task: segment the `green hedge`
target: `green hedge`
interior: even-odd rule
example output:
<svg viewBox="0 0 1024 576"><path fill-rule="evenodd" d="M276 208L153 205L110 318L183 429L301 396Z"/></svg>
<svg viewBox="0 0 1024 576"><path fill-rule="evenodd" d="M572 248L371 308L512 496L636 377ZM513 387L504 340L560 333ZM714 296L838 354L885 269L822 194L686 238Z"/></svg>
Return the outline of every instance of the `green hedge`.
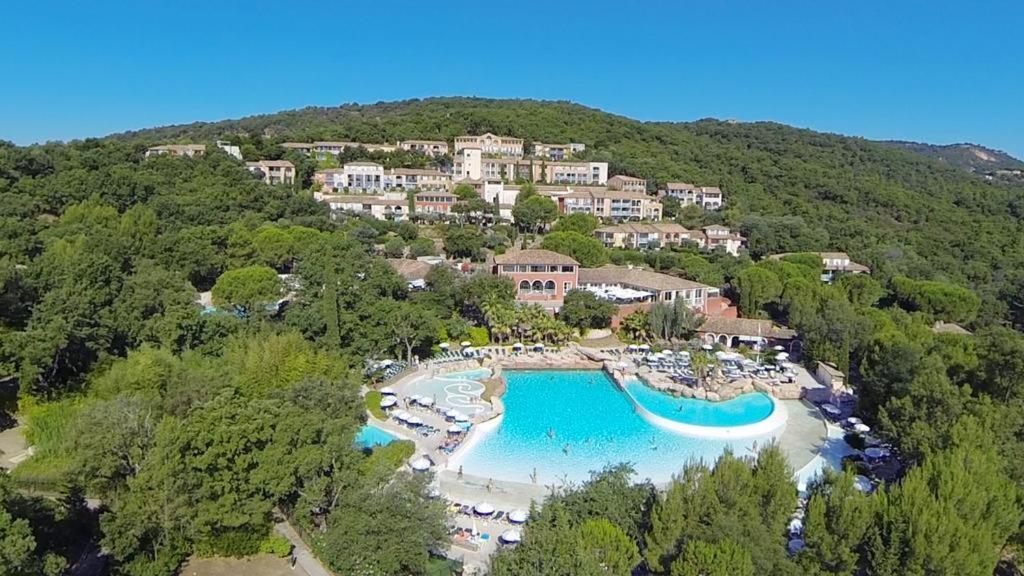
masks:
<svg viewBox="0 0 1024 576"><path fill-rule="evenodd" d="M378 420L385 421L387 417L384 411L380 406L380 402L382 398L382 395L379 391L371 390L365 396L366 407L372 416Z"/></svg>

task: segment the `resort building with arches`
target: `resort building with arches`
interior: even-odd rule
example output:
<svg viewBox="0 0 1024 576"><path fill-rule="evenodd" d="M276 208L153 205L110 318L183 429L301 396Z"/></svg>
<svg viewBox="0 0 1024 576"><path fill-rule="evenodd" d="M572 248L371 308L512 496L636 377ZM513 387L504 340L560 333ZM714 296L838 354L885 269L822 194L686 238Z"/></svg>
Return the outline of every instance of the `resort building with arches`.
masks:
<svg viewBox="0 0 1024 576"><path fill-rule="evenodd" d="M516 287L516 300L520 302L540 304L553 312L561 308L566 293L578 286L579 263L571 257L547 250L533 249L515 250L494 257L494 273L511 279Z"/></svg>

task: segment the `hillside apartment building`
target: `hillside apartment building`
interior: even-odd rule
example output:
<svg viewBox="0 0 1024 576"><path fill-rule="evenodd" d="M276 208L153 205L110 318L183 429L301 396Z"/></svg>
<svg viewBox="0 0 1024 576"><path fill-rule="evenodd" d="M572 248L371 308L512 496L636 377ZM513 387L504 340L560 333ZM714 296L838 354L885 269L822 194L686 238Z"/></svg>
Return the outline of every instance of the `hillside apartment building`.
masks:
<svg viewBox="0 0 1024 576"><path fill-rule="evenodd" d="M180 157L193 157L205 155L206 150L206 145L200 144L170 144L149 147L145 153L145 157L168 155Z"/></svg>
<svg viewBox="0 0 1024 576"><path fill-rule="evenodd" d="M844 252L809 252L820 257L822 261L822 267L821 280L826 283L831 283L842 274L870 274L871 270L868 266L852 261L849 255ZM794 253L782 253L769 256L770 259L779 260Z"/></svg>
<svg viewBox="0 0 1024 576"><path fill-rule="evenodd" d="M246 168L255 175L260 176L265 183L272 185L282 184L291 185L295 183L295 167L291 162L282 160L261 160L256 162L246 162Z"/></svg>
<svg viewBox="0 0 1024 576"><path fill-rule="evenodd" d="M453 181L458 182L465 180L480 181L494 180L509 181L520 180L577 185L589 185L604 186L608 180L608 164L604 162L549 161L541 159L514 157L489 157L477 148L463 148L455 153L453 160Z"/></svg>
<svg viewBox="0 0 1024 576"><path fill-rule="evenodd" d="M712 250L720 246L728 253L736 256L741 248L746 245L746 240L726 227L716 226L709 226L702 230L691 230L672 222L625 222L617 225L600 227L595 232L595 237L603 242L606 247L640 249L682 244L684 242L692 242L703 249Z"/></svg>
<svg viewBox="0 0 1024 576"><path fill-rule="evenodd" d="M621 175L617 175L608 179L607 185L610 189L629 192L635 192L646 193L647 189L647 181L644 179Z"/></svg>
<svg viewBox="0 0 1024 576"><path fill-rule="evenodd" d="M351 192L370 193L396 189L409 190L413 189L426 190L448 190L452 181L451 175L436 170L405 168L385 169L382 165L372 162L349 162L341 168L321 170L314 173L313 181L320 183L323 191L337 193L345 191Z"/></svg>
<svg viewBox="0 0 1024 576"><path fill-rule="evenodd" d="M585 144L579 143L551 144L535 141L532 144L532 155L538 158L542 158L553 161L561 161L583 152L586 148Z"/></svg>
<svg viewBox="0 0 1024 576"><path fill-rule="evenodd" d="M458 154L461 150L468 148L479 149L482 154L506 157L515 157L520 158L524 156L523 139L504 136L498 136L491 133L487 133L478 136L472 135L459 136L454 139L454 153Z"/></svg>
<svg viewBox="0 0 1024 576"><path fill-rule="evenodd" d="M696 205L707 210L717 210L721 208L723 204L723 192L717 187L704 187L686 183L668 182L664 190L659 191L659 196L666 196L678 199L681 206Z"/></svg>

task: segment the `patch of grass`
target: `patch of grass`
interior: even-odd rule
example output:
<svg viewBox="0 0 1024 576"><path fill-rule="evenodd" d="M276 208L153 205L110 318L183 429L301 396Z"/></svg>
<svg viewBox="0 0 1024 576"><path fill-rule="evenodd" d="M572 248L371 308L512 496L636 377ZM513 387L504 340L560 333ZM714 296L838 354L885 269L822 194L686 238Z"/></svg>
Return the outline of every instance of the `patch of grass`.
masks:
<svg viewBox="0 0 1024 576"><path fill-rule="evenodd" d="M25 436L35 452L32 457L18 465L12 473L12 477L21 485L44 489L58 486L63 483L71 467L72 455L69 450L68 443L73 426L86 403L83 397L74 397L53 402L39 403L30 398L22 399L22 409L26 419Z"/></svg>
<svg viewBox="0 0 1024 576"><path fill-rule="evenodd" d="M371 390L366 394L365 398L366 408L375 419L386 422L387 416L383 409L380 406L382 395L379 391Z"/></svg>
<svg viewBox="0 0 1024 576"><path fill-rule="evenodd" d="M258 552L265 554L271 554L278 557L286 557L290 555L292 549L292 545L290 541L282 535L273 532L260 542Z"/></svg>

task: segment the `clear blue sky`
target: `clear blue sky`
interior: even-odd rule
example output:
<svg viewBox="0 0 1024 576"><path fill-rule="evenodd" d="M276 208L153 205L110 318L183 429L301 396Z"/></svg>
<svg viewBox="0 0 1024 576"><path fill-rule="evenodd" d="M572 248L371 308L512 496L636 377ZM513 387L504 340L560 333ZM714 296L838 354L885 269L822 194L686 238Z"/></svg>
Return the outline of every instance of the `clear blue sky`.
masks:
<svg viewBox="0 0 1024 576"><path fill-rule="evenodd" d="M20 143L101 135L122 130L201 120L217 120L307 106L446 95L565 99L643 120L690 120L705 117L766 120L877 139L905 139L939 143L974 141L1024 157L1024 1L979 2L868 0L642 2L493 0L451 1L266 2L137 0L124 3L32 0L5 5L0 47L0 138Z"/></svg>

